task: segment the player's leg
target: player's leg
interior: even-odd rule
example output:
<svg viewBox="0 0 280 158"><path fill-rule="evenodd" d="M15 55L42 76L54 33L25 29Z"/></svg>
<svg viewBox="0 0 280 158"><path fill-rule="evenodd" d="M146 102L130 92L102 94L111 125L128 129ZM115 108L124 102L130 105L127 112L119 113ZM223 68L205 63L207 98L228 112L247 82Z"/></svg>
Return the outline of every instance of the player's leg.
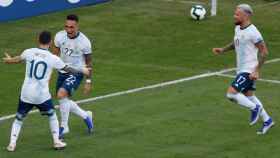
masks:
<svg viewBox="0 0 280 158"><path fill-rule="evenodd" d="M253 91L249 91L245 94L248 98L249 99L256 104L261 106L262 107L262 111L261 111L260 115L263 121L263 125L261 129L259 129L257 133L259 134L263 134L267 133L267 132L274 124L274 123L272 119L268 114L265 109L261 101L255 96Z"/></svg>
<svg viewBox="0 0 280 158"><path fill-rule="evenodd" d="M36 106L39 108L39 109L42 115L44 115L48 116L49 120L49 124L53 140L54 145L54 149L62 149L66 147L66 143L60 141L59 138L59 125L56 113L53 105L52 100L48 100L42 104Z"/></svg>
<svg viewBox="0 0 280 158"><path fill-rule="evenodd" d="M11 131L10 142L7 148L7 150L11 152L15 151L16 147L17 140L19 136L23 123L24 118L25 118L28 113L33 107L33 105L25 103L20 100L19 99L18 109L16 115L16 117L12 125Z"/></svg>
<svg viewBox="0 0 280 158"><path fill-rule="evenodd" d="M64 134L69 132L68 120L69 118L70 109L70 105L68 101L68 92L63 88L62 88L64 83L68 76L68 75L60 73L58 73L58 76L56 86L57 96L59 103L60 106L59 106L61 117L61 121L60 128L59 132L61 137L63 133Z"/></svg>
<svg viewBox="0 0 280 158"><path fill-rule="evenodd" d="M70 104L67 93L65 89L61 88L58 92L57 98L58 96L60 106L61 120L61 124L60 133L67 133L69 132L69 128L68 124L70 109Z"/></svg>
<svg viewBox="0 0 280 158"><path fill-rule="evenodd" d="M262 108L262 113L261 111L260 115L263 121L264 122L268 121L270 118L270 117L264 108L264 107L261 101L255 96L253 91L249 91L245 93L246 97L250 100L256 104L261 106Z"/></svg>
<svg viewBox="0 0 280 158"><path fill-rule="evenodd" d="M73 101L68 98L70 97L74 90L75 90L78 88L82 80L83 76L81 75L69 75L64 81L61 85L57 93L57 97L58 97L60 103L61 117L61 127L60 134L62 138L63 136L63 134L67 133L69 128L68 126L69 114L70 110L72 112L83 119L85 122L90 132L93 128L93 123L92 119L91 112L89 113L82 109Z"/></svg>
<svg viewBox="0 0 280 158"><path fill-rule="evenodd" d="M70 111L77 115L77 116L81 116L79 117L83 118L84 121L88 128L88 132L91 133L92 133L94 128L93 119L93 115L91 111L86 111L80 108L77 104L77 103L71 100L70 99L71 104Z"/></svg>
<svg viewBox="0 0 280 158"><path fill-rule="evenodd" d="M231 86L230 86L227 91L227 98L231 100L232 101L236 102L240 105L250 109L252 110L256 108L256 105L251 101L243 94L237 91Z"/></svg>
<svg viewBox="0 0 280 158"><path fill-rule="evenodd" d="M82 118L87 126L89 134L90 133L94 132L93 131L94 126L93 122L92 113L91 111L86 111L81 108L80 107L77 103L72 100L68 99L70 100L70 112L71 112ZM80 85L83 78L83 75L81 74L76 74L78 75L73 75L72 78L73 81L72 84L69 84L69 81L68 84L69 85L71 86L65 89L68 89L68 95L71 96L73 91L78 89L79 85ZM72 91L69 90L72 89Z"/></svg>
<svg viewBox="0 0 280 158"><path fill-rule="evenodd" d="M262 108L261 107L261 106L256 104L247 98L243 93L245 90L245 92L248 91L249 86L251 85L253 81L249 79L249 73L241 73L243 74L239 74L228 89L227 93L227 97L232 101L234 101L243 106L251 110L251 118L250 125L252 125L256 123L258 119Z"/></svg>

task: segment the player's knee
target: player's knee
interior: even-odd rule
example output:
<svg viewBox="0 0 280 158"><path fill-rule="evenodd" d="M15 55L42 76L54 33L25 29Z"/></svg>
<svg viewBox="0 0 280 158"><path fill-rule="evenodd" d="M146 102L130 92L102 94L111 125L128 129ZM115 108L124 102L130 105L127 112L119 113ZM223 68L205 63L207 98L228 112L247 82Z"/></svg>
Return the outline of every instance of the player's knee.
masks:
<svg viewBox="0 0 280 158"><path fill-rule="evenodd" d="M227 93L226 96L230 101L235 102L236 102L235 99L235 94L233 93Z"/></svg>
<svg viewBox="0 0 280 158"><path fill-rule="evenodd" d="M42 112L40 113L43 115L45 115L49 117L53 116L55 114L55 110L54 109L50 109L50 110Z"/></svg>
<svg viewBox="0 0 280 158"><path fill-rule="evenodd" d="M66 90L61 88L61 90L60 88L57 94L57 98L59 99L62 99L66 97L68 97L68 92Z"/></svg>
<svg viewBox="0 0 280 158"><path fill-rule="evenodd" d="M57 116L55 112L53 112L52 115L47 116L49 117L49 120L57 120Z"/></svg>
<svg viewBox="0 0 280 158"><path fill-rule="evenodd" d="M26 114L16 113L16 119L19 121L23 121L23 120L26 116Z"/></svg>

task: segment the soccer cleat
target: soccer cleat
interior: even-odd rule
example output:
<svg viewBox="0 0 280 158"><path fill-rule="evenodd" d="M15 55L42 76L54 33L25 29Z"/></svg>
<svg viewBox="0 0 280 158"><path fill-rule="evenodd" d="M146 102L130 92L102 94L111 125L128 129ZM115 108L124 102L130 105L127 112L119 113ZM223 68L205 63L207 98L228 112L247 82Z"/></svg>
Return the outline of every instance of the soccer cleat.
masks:
<svg viewBox="0 0 280 158"><path fill-rule="evenodd" d="M60 150L64 149L67 145L67 144L61 141L58 141L54 143L54 149L56 150Z"/></svg>
<svg viewBox="0 0 280 158"><path fill-rule="evenodd" d="M251 110L251 118L250 125L253 125L258 121L260 113L261 113L262 109L263 108L259 105L256 105L255 109Z"/></svg>
<svg viewBox="0 0 280 158"><path fill-rule="evenodd" d="M12 152L14 152L16 148L16 144L12 143L10 143L7 147L7 151Z"/></svg>
<svg viewBox="0 0 280 158"><path fill-rule="evenodd" d="M93 133L94 129L93 115L91 111L87 111L88 116L85 120L84 118L84 121L86 124L88 128L88 133Z"/></svg>
<svg viewBox="0 0 280 158"><path fill-rule="evenodd" d="M266 134L269 129L275 125L273 124L275 124L271 118L269 118L269 120L264 122L262 127L258 132L257 130L257 134L261 135Z"/></svg>

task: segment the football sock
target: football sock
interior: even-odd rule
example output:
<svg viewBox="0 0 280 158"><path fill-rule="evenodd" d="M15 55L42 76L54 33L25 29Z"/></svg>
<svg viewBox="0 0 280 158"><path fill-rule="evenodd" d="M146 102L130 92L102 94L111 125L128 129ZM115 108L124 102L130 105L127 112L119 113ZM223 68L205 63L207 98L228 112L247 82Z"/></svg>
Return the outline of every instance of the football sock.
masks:
<svg viewBox="0 0 280 158"><path fill-rule="evenodd" d="M237 94L231 93L227 93L227 97L231 100L237 101L236 102L240 105L246 107L252 110L256 108L256 104L254 103L250 100L244 95L240 93L235 93Z"/></svg>
<svg viewBox="0 0 280 158"><path fill-rule="evenodd" d="M52 114L54 115L49 116L49 121L50 129L52 134L53 140L54 142L58 142L59 140L59 125L56 113Z"/></svg>
<svg viewBox="0 0 280 158"><path fill-rule="evenodd" d="M15 119L12 125L11 135L10 139L10 143L15 144L16 144L16 142L18 138L20 131L23 123L24 122L17 119Z"/></svg>
<svg viewBox="0 0 280 158"><path fill-rule="evenodd" d="M270 117L264 108L263 105L259 99L255 96L248 96L247 98L249 99L256 104L261 106L262 107L262 111L261 111L260 115L262 118L262 119L264 122L269 120Z"/></svg>
<svg viewBox="0 0 280 158"><path fill-rule="evenodd" d="M60 106L61 118L61 127L65 128L64 129L68 128L68 122L70 110L71 103L69 99L67 98L62 98L64 99L60 99L59 102Z"/></svg>
<svg viewBox="0 0 280 158"><path fill-rule="evenodd" d="M80 108L77 104L78 103L73 102L75 101L70 100L71 104L70 105L70 111L77 115L78 116L84 119L86 119L88 116L87 112Z"/></svg>

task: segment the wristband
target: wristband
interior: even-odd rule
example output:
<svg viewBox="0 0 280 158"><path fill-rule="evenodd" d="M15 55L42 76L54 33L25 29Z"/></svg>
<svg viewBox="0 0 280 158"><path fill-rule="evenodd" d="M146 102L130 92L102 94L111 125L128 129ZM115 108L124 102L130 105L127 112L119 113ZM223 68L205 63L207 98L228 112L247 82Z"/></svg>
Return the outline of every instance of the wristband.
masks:
<svg viewBox="0 0 280 158"><path fill-rule="evenodd" d="M86 81L84 82L88 83L92 83L91 79L86 79Z"/></svg>

